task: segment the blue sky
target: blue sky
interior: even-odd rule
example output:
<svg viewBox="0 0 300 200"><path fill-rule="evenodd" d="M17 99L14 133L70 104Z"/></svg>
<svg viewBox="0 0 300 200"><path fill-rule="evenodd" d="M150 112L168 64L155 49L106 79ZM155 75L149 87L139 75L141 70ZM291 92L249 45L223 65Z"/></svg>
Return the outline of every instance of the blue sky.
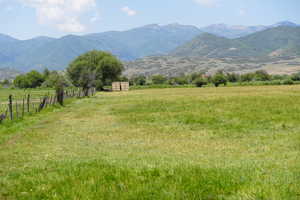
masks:
<svg viewBox="0 0 300 200"><path fill-rule="evenodd" d="M224 23L232 25L269 25L281 21L288 20L300 24L300 0L0 0L0 33L7 34L20 39L27 39L42 35L53 37L58 37L69 34L82 34L107 31L112 30L124 30L148 24L156 23L161 24L178 23L203 27L211 24Z"/></svg>

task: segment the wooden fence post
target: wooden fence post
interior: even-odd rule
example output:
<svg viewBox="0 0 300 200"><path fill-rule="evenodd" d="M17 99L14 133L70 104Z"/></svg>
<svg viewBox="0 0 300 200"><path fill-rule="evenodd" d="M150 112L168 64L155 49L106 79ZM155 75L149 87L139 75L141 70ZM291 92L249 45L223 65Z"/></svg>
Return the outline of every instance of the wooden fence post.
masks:
<svg viewBox="0 0 300 200"><path fill-rule="evenodd" d="M46 100L47 102L47 97L44 97L42 101L39 106L38 111L40 112L44 107L45 109Z"/></svg>
<svg viewBox="0 0 300 200"><path fill-rule="evenodd" d="M10 119L13 120L13 113L12 100L12 95L9 95L9 106L8 104L9 107Z"/></svg>
<svg viewBox="0 0 300 200"><path fill-rule="evenodd" d="M25 109L25 100L23 95L22 104L22 117L24 117Z"/></svg>
<svg viewBox="0 0 300 200"><path fill-rule="evenodd" d="M16 111L16 119L20 118L19 117L18 103L17 99L15 102L17 103L15 103Z"/></svg>
<svg viewBox="0 0 300 200"><path fill-rule="evenodd" d="M29 114L30 110L30 94L28 94L27 97L27 111Z"/></svg>

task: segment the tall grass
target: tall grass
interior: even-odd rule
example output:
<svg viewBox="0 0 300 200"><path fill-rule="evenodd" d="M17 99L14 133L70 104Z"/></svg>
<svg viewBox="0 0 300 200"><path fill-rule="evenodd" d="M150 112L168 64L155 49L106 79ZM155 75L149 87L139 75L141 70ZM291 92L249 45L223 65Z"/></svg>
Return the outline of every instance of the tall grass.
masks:
<svg viewBox="0 0 300 200"><path fill-rule="evenodd" d="M300 86L263 86L259 87L185 88L137 90L128 92L112 93L99 93L96 98L82 99L75 101L63 108L59 108L30 117L14 126L0 128L0 195L0 199L186 199L249 200L256 199L277 200L286 199L297 200L300 196L300 162L299 158L300 144L300 117Z"/></svg>

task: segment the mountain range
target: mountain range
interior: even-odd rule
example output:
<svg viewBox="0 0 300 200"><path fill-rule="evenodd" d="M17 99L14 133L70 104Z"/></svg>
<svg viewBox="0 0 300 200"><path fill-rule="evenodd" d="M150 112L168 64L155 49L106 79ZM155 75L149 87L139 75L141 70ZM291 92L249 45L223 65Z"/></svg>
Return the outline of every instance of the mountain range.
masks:
<svg viewBox="0 0 300 200"><path fill-rule="evenodd" d="M218 36L208 33L203 33L172 51L166 56L154 56L142 58L131 62L126 62L126 76L133 76L140 74L150 76L156 74L162 74L168 76L178 76L178 75L201 71L210 74L212 74L219 70L228 72L243 73L258 70L264 70L274 74L288 74L295 73L300 71L300 27L296 26L276 26L240 38L232 39Z"/></svg>
<svg viewBox="0 0 300 200"><path fill-rule="evenodd" d="M171 51L170 55L175 56L195 56L199 57L222 58L240 58L263 57L283 57L300 56L300 27L281 26L279 27L271 28L263 31L257 32L247 36L235 39L230 39L213 35L214 34L204 33L196 37L196 38L185 44L180 46L172 52Z"/></svg>
<svg viewBox="0 0 300 200"><path fill-rule="evenodd" d="M46 37L39 37L28 40L18 40L5 35L0 35L0 67L11 67L16 68L22 71L27 71L33 69L42 69L46 67L52 69L63 69L77 56L90 50L101 50L108 51L116 55L122 60L127 61L146 56L166 54L177 47L192 39L201 33L199 29L193 26L189 26L174 24L163 26L153 24L125 31L116 31L92 34L82 36L68 35L57 39Z"/></svg>
<svg viewBox="0 0 300 200"><path fill-rule="evenodd" d="M286 33L295 40L299 45L299 32L294 30L298 29L298 25L291 22L281 22L270 26L241 26L213 25L202 28L198 28L194 26L176 24L164 25L153 24L140 27L125 31L114 31L84 35L83 36L69 35L60 38L38 37L28 40L19 40L6 35L0 34L0 68L8 67L24 71L35 69L41 70L46 67L50 69L64 69L68 64L72 60L77 56L87 51L95 49L109 51L124 61L130 61L147 56L163 55L182 56L213 56L220 57L236 55L241 50L240 56L249 56L266 55L271 53L281 55L298 55L298 45L285 38L281 39ZM286 32L276 30L281 27L287 27ZM265 36L256 35L254 34L263 32ZM268 43L266 47L260 44ZM274 36L269 38L269 34ZM290 45L285 45L287 41ZM260 51L255 51L257 47Z"/></svg>
<svg viewBox="0 0 300 200"><path fill-rule="evenodd" d="M287 21L283 21L269 26L257 25L259 26L248 26L236 25L216 24L210 25L201 29L201 31L208 33L210 33L214 35L228 38L232 39L242 37L261 31L268 29L282 26L295 27L299 26L299 25L292 22Z"/></svg>

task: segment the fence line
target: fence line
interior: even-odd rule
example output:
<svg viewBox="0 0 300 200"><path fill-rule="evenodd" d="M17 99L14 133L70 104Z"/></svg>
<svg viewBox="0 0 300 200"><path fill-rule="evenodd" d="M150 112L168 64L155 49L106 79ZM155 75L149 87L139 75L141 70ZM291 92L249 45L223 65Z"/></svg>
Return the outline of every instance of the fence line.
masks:
<svg viewBox="0 0 300 200"><path fill-rule="evenodd" d="M62 98L62 100L68 99L71 98L79 98L84 97L84 92L79 88L75 89L64 90L60 97L56 94L50 94L49 92L43 96L38 99L33 99L31 95L29 94L23 95L22 99L20 100L15 100L13 95L9 95L7 103L0 103L0 125L3 121L8 120L12 121L23 118L26 114L32 114L37 113L48 107L55 105L59 103L58 98ZM95 88L91 88L88 92L88 96L94 96L96 91Z"/></svg>

